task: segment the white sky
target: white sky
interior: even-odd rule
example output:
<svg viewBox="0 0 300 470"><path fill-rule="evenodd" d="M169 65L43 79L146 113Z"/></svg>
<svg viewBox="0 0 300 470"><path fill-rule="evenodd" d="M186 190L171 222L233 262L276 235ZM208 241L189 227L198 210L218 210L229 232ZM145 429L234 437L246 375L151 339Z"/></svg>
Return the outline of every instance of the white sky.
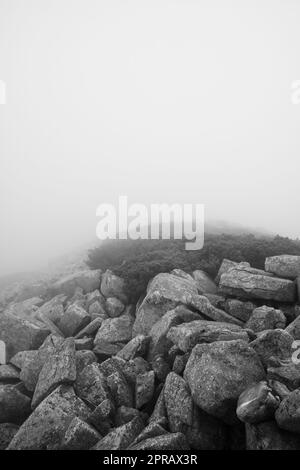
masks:
<svg viewBox="0 0 300 470"><path fill-rule="evenodd" d="M120 194L127 195L130 202L145 203L165 202L204 203L207 217L232 221L255 227L260 226L284 235L300 236L300 190L299 186L300 152L300 107L291 103L291 83L300 78L300 4L299 0L55 0L0 0L0 79L6 81L7 103L0 106L0 274L17 270L29 269L92 238L96 228L96 207L103 202L114 202Z"/></svg>

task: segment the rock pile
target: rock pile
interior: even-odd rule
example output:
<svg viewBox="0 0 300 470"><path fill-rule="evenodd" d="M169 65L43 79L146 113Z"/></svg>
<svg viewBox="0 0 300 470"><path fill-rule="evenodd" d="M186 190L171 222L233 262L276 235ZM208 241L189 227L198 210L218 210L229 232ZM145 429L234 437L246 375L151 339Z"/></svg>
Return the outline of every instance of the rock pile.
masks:
<svg viewBox="0 0 300 470"><path fill-rule="evenodd" d="M145 297L136 307L129 304L124 281L109 270L105 272L84 270L62 278L43 290L34 289L32 298L12 298L0 314L0 339L6 345L6 363L0 366L0 449L135 450L300 449L300 357L296 354L300 337L299 294L296 287L300 285L300 257L283 255L266 259L265 271L252 268L249 264L224 260L215 282L199 269L189 274L178 269L158 275L149 283Z"/></svg>

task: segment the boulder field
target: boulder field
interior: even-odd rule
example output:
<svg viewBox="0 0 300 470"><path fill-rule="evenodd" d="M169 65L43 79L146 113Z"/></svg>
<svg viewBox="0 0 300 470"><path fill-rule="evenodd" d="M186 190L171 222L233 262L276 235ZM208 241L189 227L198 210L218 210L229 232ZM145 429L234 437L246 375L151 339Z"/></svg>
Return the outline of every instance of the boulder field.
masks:
<svg viewBox="0 0 300 470"><path fill-rule="evenodd" d="M300 450L300 318L299 313L300 257L283 255L266 259L265 270L253 268L249 264L224 260L215 281L200 269L188 274L177 268L170 273L160 273L149 282L147 290L136 306L130 303L125 281L109 270L82 270L56 280L50 285L35 285L6 298L0 314L0 449L17 450L227 450L245 449L254 450Z"/></svg>

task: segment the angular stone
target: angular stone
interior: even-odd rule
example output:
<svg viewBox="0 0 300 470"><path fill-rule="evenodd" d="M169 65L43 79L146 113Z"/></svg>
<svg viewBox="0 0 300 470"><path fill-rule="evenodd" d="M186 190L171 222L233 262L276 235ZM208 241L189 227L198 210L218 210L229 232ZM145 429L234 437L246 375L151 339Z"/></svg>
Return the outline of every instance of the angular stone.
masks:
<svg viewBox="0 0 300 470"><path fill-rule="evenodd" d="M151 415L149 420L149 424L154 422L163 420L163 419L167 418L167 414L164 396L164 388L162 388L155 405L153 411L152 415Z"/></svg>
<svg viewBox="0 0 300 470"><path fill-rule="evenodd" d="M83 350L92 350L94 345L94 341L93 338L85 337L86 338L75 339L75 347L76 351Z"/></svg>
<svg viewBox="0 0 300 470"><path fill-rule="evenodd" d="M44 327L48 328L51 333L52 334L56 336L64 338L64 336L60 329L56 326L56 324L52 322L49 318L45 317L41 319L41 323L43 326Z"/></svg>
<svg viewBox="0 0 300 470"><path fill-rule="evenodd" d="M117 407L124 406L129 407L133 407L133 394L131 388L125 378L125 377L121 371L115 371L107 377L107 384L111 394Z"/></svg>
<svg viewBox="0 0 300 470"><path fill-rule="evenodd" d="M65 433L62 446L62 450L88 450L98 442L102 437L95 429L85 422L76 416L71 422L68 427Z"/></svg>
<svg viewBox="0 0 300 470"><path fill-rule="evenodd" d="M280 360L289 359L291 356L291 351L293 339L285 330L277 329L273 330L268 330L261 332L258 338L251 342L250 345L256 352L260 358L264 367L268 367L269 361L272 357L277 358Z"/></svg>
<svg viewBox="0 0 300 470"><path fill-rule="evenodd" d="M285 430L295 433L300 433L300 390L298 389L290 393L287 397L283 399L275 414L276 421L279 427Z"/></svg>
<svg viewBox="0 0 300 470"><path fill-rule="evenodd" d="M234 340L232 341L220 341L209 344L199 344L194 347L186 367L184 374L184 378L188 382L192 395L194 401L198 406L209 414L223 420L229 424L234 424L237 420L235 411L238 398L243 391L250 385L265 379L265 372L258 356L252 348L246 343L240 340Z"/></svg>
<svg viewBox="0 0 300 470"><path fill-rule="evenodd" d="M169 338L168 333L171 328L184 322L191 322L197 320L201 320L202 317L200 315L189 310L183 306L179 306L174 309L164 314L160 320L155 323L151 329L149 334L150 338L150 342L148 358L151 361L155 356L159 355L165 357L172 345L172 339Z"/></svg>
<svg viewBox="0 0 300 470"><path fill-rule="evenodd" d="M237 325L223 322L217 322L202 320L198 320L187 323L183 323L176 327L172 327L166 337L181 350L185 352L191 351L196 344L205 343L209 343L217 341L230 341L239 339L248 342L249 338L247 332Z"/></svg>
<svg viewBox="0 0 300 470"><path fill-rule="evenodd" d="M207 297L198 295L199 296L194 297L191 305L199 311L203 315L208 319L216 321L223 322L231 323L237 325L243 326L242 322L236 318L230 315L224 311L213 306L209 301Z"/></svg>
<svg viewBox="0 0 300 470"><path fill-rule="evenodd" d="M32 407L33 409L53 391L58 386L62 384L72 384L76 379L76 370L75 347L74 338L69 338L64 341L48 358L44 364L39 375L32 401Z"/></svg>
<svg viewBox="0 0 300 470"><path fill-rule="evenodd" d="M144 429L139 435L133 442L129 448L130 449L134 446L140 442L144 441L147 439L169 434L161 425L159 422L152 422L146 427Z"/></svg>
<svg viewBox="0 0 300 470"><path fill-rule="evenodd" d="M49 335L41 346L38 351L34 351L35 355L28 355L24 363L20 374L20 378L23 382L28 390L33 392L37 384L39 375L45 363L49 357L53 354L57 347L63 344L63 339L53 335Z"/></svg>
<svg viewBox="0 0 300 470"><path fill-rule="evenodd" d="M90 323L91 319L90 315L81 307L75 304L70 305L58 323L58 327L64 335L66 337L71 337L76 335L80 331L84 328Z"/></svg>
<svg viewBox="0 0 300 470"><path fill-rule="evenodd" d="M18 391L15 385L7 384L0 384L0 423L10 423L19 424L23 422L29 415L31 411L30 402L32 401L27 396L22 393Z"/></svg>
<svg viewBox="0 0 300 470"><path fill-rule="evenodd" d="M138 409L142 408L146 404L152 399L154 391L154 386L155 378L154 371L150 371L143 374L138 375L136 381L135 397L136 407Z"/></svg>
<svg viewBox="0 0 300 470"><path fill-rule="evenodd" d="M40 327L26 320L21 319L18 317L3 312L0 316L0 340L4 341L6 345L6 359L7 361L19 351L38 349L50 332L48 329Z"/></svg>
<svg viewBox="0 0 300 470"><path fill-rule="evenodd" d="M169 425L170 432L181 432L185 434L187 430L187 427L192 425L193 415L193 402L189 388L187 384L183 378L173 372L172 372L167 376L164 388L164 398Z"/></svg>
<svg viewBox="0 0 300 470"><path fill-rule="evenodd" d="M10 360L9 362L14 366L19 369L22 369L26 361L28 361L35 357L36 357L37 351L20 351L14 355Z"/></svg>
<svg viewBox="0 0 300 470"><path fill-rule="evenodd" d="M219 284L222 274L226 273L231 269L238 266L240 263L235 262L225 258L222 262L219 269L218 273L215 280L216 284ZM250 267L250 264L246 262L247 263L243 263L244 266L246 266Z"/></svg>
<svg viewBox="0 0 300 470"><path fill-rule="evenodd" d="M99 317L93 320L86 326L77 333L75 337L77 339L83 338L86 336L94 336L97 332L101 326L103 322L103 318Z"/></svg>
<svg viewBox="0 0 300 470"><path fill-rule="evenodd" d="M63 385L53 391L33 412L20 428L12 440L8 448L10 450L45 450L59 447L66 430L75 416L84 419L88 416L89 410L85 403L76 396L72 387Z"/></svg>
<svg viewBox="0 0 300 470"><path fill-rule="evenodd" d="M82 350L80 351L76 351L75 355L77 376L86 366L93 363L97 363L97 359L95 355L92 351L88 350Z"/></svg>
<svg viewBox="0 0 300 470"><path fill-rule="evenodd" d="M51 321L56 325L64 313L64 304L67 298L64 294L63 294L53 297L52 299L45 303L40 307L39 308L37 312L37 317L42 320L47 319Z"/></svg>
<svg viewBox="0 0 300 470"><path fill-rule="evenodd" d="M90 414L87 419L87 422L94 426L102 435L106 435L109 431L110 432L113 426L115 410L115 407L113 403L110 399L105 399L98 405L96 407Z"/></svg>
<svg viewBox="0 0 300 470"><path fill-rule="evenodd" d="M133 419L139 416L142 420L143 418L142 413L138 410L132 407L122 406L117 409L117 411L115 417L115 423L117 427L121 426L129 422Z"/></svg>
<svg viewBox="0 0 300 470"><path fill-rule="evenodd" d="M285 316L281 310L278 310L267 306L263 306L258 308L254 309L250 317L245 326L247 328L251 329L255 332L260 332L266 330L279 328L280 329L284 329L286 325L286 320Z"/></svg>
<svg viewBox="0 0 300 470"><path fill-rule="evenodd" d="M86 366L78 375L75 384L75 390L78 396L92 407L95 407L101 403L105 399L109 398L109 391L107 386L106 379L99 367L99 364L93 363Z"/></svg>
<svg viewBox="0 0 300 470"><path fill-rule="evenodd" d="M99 302L102 307L105 308L105 299L98 289L95 290L86 294L86 301L85 305L86 309L89 309L90 306L94 304L94 302Z"/></svg>
<svg viewBox="0 0 300 470"><path fill-rule="evenodd" d="M129 383L130 383L135 387L138 375L143 374L149 371L150 370L150 366L148 362L144 359L141 357L137 357L132 360L128 361L124 361L124 363L122 366L122 370L125 376Z"/></svg>
<svg viewBox="0 0 300 470"><path fill-rule="evenodd" d="M102 439L92 448L95 450L123 450L127 449L137 436L140 434L144 427L143 421L138 417L128 423L113 430Z"/></svg>
<svg viewBox="0 0 300 470"><path fill-rule="evenodd" d="M106 300L105 309L107 313L110 318L116 318L120 316L124 310L125 306L118 298L114 297L110 297Z"/></svg>
<svg viewBox="0 0 300 470"><path fill-rule="evenodd" d="M99 301L95 301L88 307L88 311L92 318L93 319L99 316L100 317L103 319L107 319L108 317L104 308L100 302Z"/></svg>
<svg viewBox="0 0 300 470"><path fill-rule="evenodd" d="M70 297L75 293L76 288L81 288L85 294L86 293L91 292L99 288L101 276L101 270L85 270L83 271L79 271L75 273L71 274L60 279L52 285L52 292L55 294L64 294Z"/></svg>
<svg viewBox="0 0 300 470"><path fill-rule="evenodd" d="M279 256L274 256L266 258L265 263L265 270L274 274L279 277L283 278L296 279L300 274L300 256L290 255L277 255Z"/></svg>
<svg viewBox="0 0 300 470"><path fill-rule="evenodd" d="M296 286L292 281L259 274L253 274L248 272L247 269L241 268L233 268L226 273L222 274L219 286L222 293L248 299L250 298L257 299L272 300L280 302L293 302L296 298Z"/></svg>
<svg viewBox="0 0 300 470"><path fill-rule="evenodd" d="M101 362L112 356L114 356L125 346L124 343L111 343L104 341L102 341L97 344L94 347L93 351L97 357L99 362Z"/></svg>
<svg viewBox="0 0 300 470"><path fill-rule="evenodd" d="M244 302L237 299L227 299L226 302L225 309L227 313L243 322L247 322L256 306L255 304L249 301Z"/></svg>
<svg viewBox="0 0 300 470"><path fill-rule="evenodd" d="M142 357L146 355L149 343L150 337L149 337L142 335L138 335L135 337L124 346L116 355L121 358L127 361L131 360L138 356Z"/></svg>
<svg viewBox="0 0 300 470"><path fill-rule="evenodd" d="M160 273L152 279L148 285L146 296L137 310L135 323L133 330L133 336L140 334L148 335L153 325L168 311L173 310L178 304L188 305L191 301L193 296L197 295L197 290L195 282L172 274Z"/></svg>
<svg viewBox="0 0 300 470"><path fill-rule="evenodd" d="M115 297L125 304L127 304L128 300L126 291L125 286L125 281L121 278L115 275L109 269L102 275L101 286L101 293L107 298L111 297Z"/></svg>
<svg viewBox="0 0 300 470"><path fill-rule="evenodd" d="M94 344L100 347L102 342L114 344L119 343L127 343L131 340L132 336L132 330L134 319L131 315L125 313L117 318L111 318L104 320L96 335Z"/></svg>
<svg viewBox="0 0 300 470"><path fill-rule="evenodd" d="M240 420L247 423L257 423L270 420L274 417L275 412L278 407L280 402L279 398L274 396L272 390L265 381L262 381L257 384L249 386L240 396L237 405L237 415Z"/></svg>

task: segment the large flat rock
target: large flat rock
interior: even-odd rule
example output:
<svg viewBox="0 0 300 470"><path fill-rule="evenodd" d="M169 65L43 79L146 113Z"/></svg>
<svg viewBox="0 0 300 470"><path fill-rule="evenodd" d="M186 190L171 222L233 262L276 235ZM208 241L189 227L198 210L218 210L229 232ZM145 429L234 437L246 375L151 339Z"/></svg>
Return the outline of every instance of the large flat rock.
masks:
<svg viewBox="0 0 300 470"><path fill-rule="evenodd" d="M300 256L290 255L280 255L278 256L274 256L266 258L265 263L265 267L266 271L274 274L279 277L283 278L294 279L300 276Z"/></svg>
<svg viewBox="0 0 300 470"><path fill-rule="evenodd" d="M271 300L282 302L294 302L296 299L296 284L290 280L278 278L270 276L249 273L247 269L233 268L221 276L219 287L222 293L238 297L247 298Z"/></svg>

